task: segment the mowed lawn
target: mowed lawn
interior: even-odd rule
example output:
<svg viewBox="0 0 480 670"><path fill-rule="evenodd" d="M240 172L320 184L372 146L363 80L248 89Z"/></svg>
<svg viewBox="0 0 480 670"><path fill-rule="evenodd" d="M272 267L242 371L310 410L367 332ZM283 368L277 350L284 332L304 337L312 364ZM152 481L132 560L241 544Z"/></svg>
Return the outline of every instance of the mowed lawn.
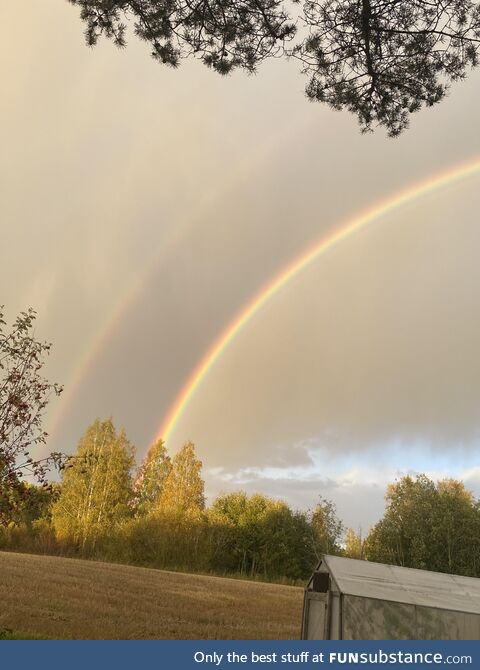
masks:
<svg viewBox="0 0 480 670"><path fill-rule="evenodd" d="M303 592L301 588L165 571L74 559L0 552L0 629L7 628L26 635L36 635L54 638L97 639L296 639L300 634Z"/></svg>

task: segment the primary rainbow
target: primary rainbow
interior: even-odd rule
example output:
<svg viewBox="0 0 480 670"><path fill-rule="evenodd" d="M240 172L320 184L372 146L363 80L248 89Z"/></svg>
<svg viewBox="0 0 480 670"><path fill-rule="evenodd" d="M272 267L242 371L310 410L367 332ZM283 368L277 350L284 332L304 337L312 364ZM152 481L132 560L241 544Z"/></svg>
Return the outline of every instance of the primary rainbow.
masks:
<svg viewBox="0 0 480 670"><path fill-rule="evenodd" d="M275 294L281 290L291 279L304 270L315 260L338 244L394 210L444 187L456 183L480 172L480 160L476 159L429 178L387 198L369 209L349 220L342 226L320 240L295 259L255 295L251 300L234 318L219 335L198 363L183 386L169 410L157 432L156 439L162 438L165 442L169 440L176 425L196 390L218 359L243 328Z"/></svg>

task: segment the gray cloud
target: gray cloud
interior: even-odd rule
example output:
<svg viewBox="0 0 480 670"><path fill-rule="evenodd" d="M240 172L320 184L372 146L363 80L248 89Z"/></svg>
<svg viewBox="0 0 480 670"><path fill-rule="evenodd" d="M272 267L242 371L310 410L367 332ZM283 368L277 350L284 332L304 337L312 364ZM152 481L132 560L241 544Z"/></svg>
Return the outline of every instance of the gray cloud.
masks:
<svg viewBox="0 0 480 670"><path fill-rule="evenodd" d="M476 349L480 334L480 299L476 253L480 242L475 210L477 184L475 180L410 207L336 249L290 285L258 315L218 363L193 400L178 428L178 435L195 434L202 445L220 460L225 457L225 444L231 445L229 457L236 462L271 463L279 445L313 437L333 454L383 447L393 441L406 444L420 442L447 450L459 445L476 450L479 429L477 411L480 394L480 365ZM454 219L460 209L463 217Z"/></svg>
<svg viewBox="0 0 480 670"><path fill-rule="evenodd" d="M295 508L303 510L313 509L321 497L334 501L337 509L337 514L346 526L360 532L365 536L370 528L379 518L384 507L384 486L369 482L338 481L334 479L312 474L303 477L287 472L274 478L247 470L235 472L219 472L207 473L207 484L210 499L214 499L219 493L238 490L243 490L250 494L261 492L277 499L286 500Z"/></svg>

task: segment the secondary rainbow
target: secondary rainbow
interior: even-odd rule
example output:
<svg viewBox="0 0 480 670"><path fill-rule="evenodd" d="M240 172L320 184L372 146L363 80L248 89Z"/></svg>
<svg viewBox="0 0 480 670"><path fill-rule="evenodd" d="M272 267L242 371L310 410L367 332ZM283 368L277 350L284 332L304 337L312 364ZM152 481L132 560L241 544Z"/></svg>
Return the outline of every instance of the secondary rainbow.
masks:
<svg viewBox="0 0 480 670"><path fill-rule="evenodd" d="M261 309L273 297L295 277L323 254L332 249L341 242L364 229L385 215L422 197L480 173L480 159L460 165L415 184L383 200L350 220L320 240L285 267L265 286L250 301L234 318L219 335L198 363L181 389L161 424L155 439L169 440L179 420L198 387L222 354L244 327Z"/></svg>
<svg viewBox="0 0 480 670"><path fill-rule="evenodd" d="M286 146L301 133L307 132L311 123L305 123L301 115L289 120L287 125L280 132L272 132L229 172L225 174L223 182L217 186L211 194L179 216L168 238L164 240L144 271L139 274L125 293L121 295L100 328L84 351L65 385L66 390L55 414L51 416L48 422L48 431L51 439L57 435L73 404L76 395L102 353L114 336L122 321L143 292L163 258L173 253L174 249L195 222L205 215L220 198L224 198L245 179L260 169L267 159L275 152L279 150L279 145Z"/></svg>

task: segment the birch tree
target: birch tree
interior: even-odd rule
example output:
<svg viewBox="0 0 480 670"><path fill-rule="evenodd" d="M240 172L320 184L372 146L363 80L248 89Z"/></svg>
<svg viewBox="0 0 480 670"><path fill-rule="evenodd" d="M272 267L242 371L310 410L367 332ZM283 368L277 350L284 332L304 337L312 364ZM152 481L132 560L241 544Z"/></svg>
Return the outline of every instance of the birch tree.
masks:
<svg viewBox="0 0 480 670"><path fill-rule="evenodd" d="M182 513L197 513L202 511L205 507L204 482L201 476L202 463L196 456L195 447L192 442L187 442L173 458L171 470L165 482L158 501L158 509L165 511L170 511Z"/></svg>
<svg viewBox="0 0 480 670"><path fill-rule="evenodd" d="M151 446L140 467L136 476L134 486L134 505L137 513L141 515L148 514L158 503L167 479L171 472L172 468L172 463L165 446L163 440L159 440Z"/></svg>
<svg viewBox="0 0 480 670"><path fill-rule="evenodd" d="M336 507L334 503L320 496L319 501L309 516L311 532L312 549L318 562L324 554L337 554L341 553L341 548L340 544L344 531L344 527L342 521L338 518Z"/></svg>
<svg viewBox="0 0 480 670"><path fill-rule="evenodd" d="M76 454L76 458L71 460L63 473L61 493L52 510L52 521L58 538L70 538L83 551L89 548L93 548L100 533L107 531L117 522L127 517L130 513L129 503L132 497L132 469L134 462L134 450L122 429L118 434L111 419L103 421L97 419L86 431L79 443Z"/></svg>

